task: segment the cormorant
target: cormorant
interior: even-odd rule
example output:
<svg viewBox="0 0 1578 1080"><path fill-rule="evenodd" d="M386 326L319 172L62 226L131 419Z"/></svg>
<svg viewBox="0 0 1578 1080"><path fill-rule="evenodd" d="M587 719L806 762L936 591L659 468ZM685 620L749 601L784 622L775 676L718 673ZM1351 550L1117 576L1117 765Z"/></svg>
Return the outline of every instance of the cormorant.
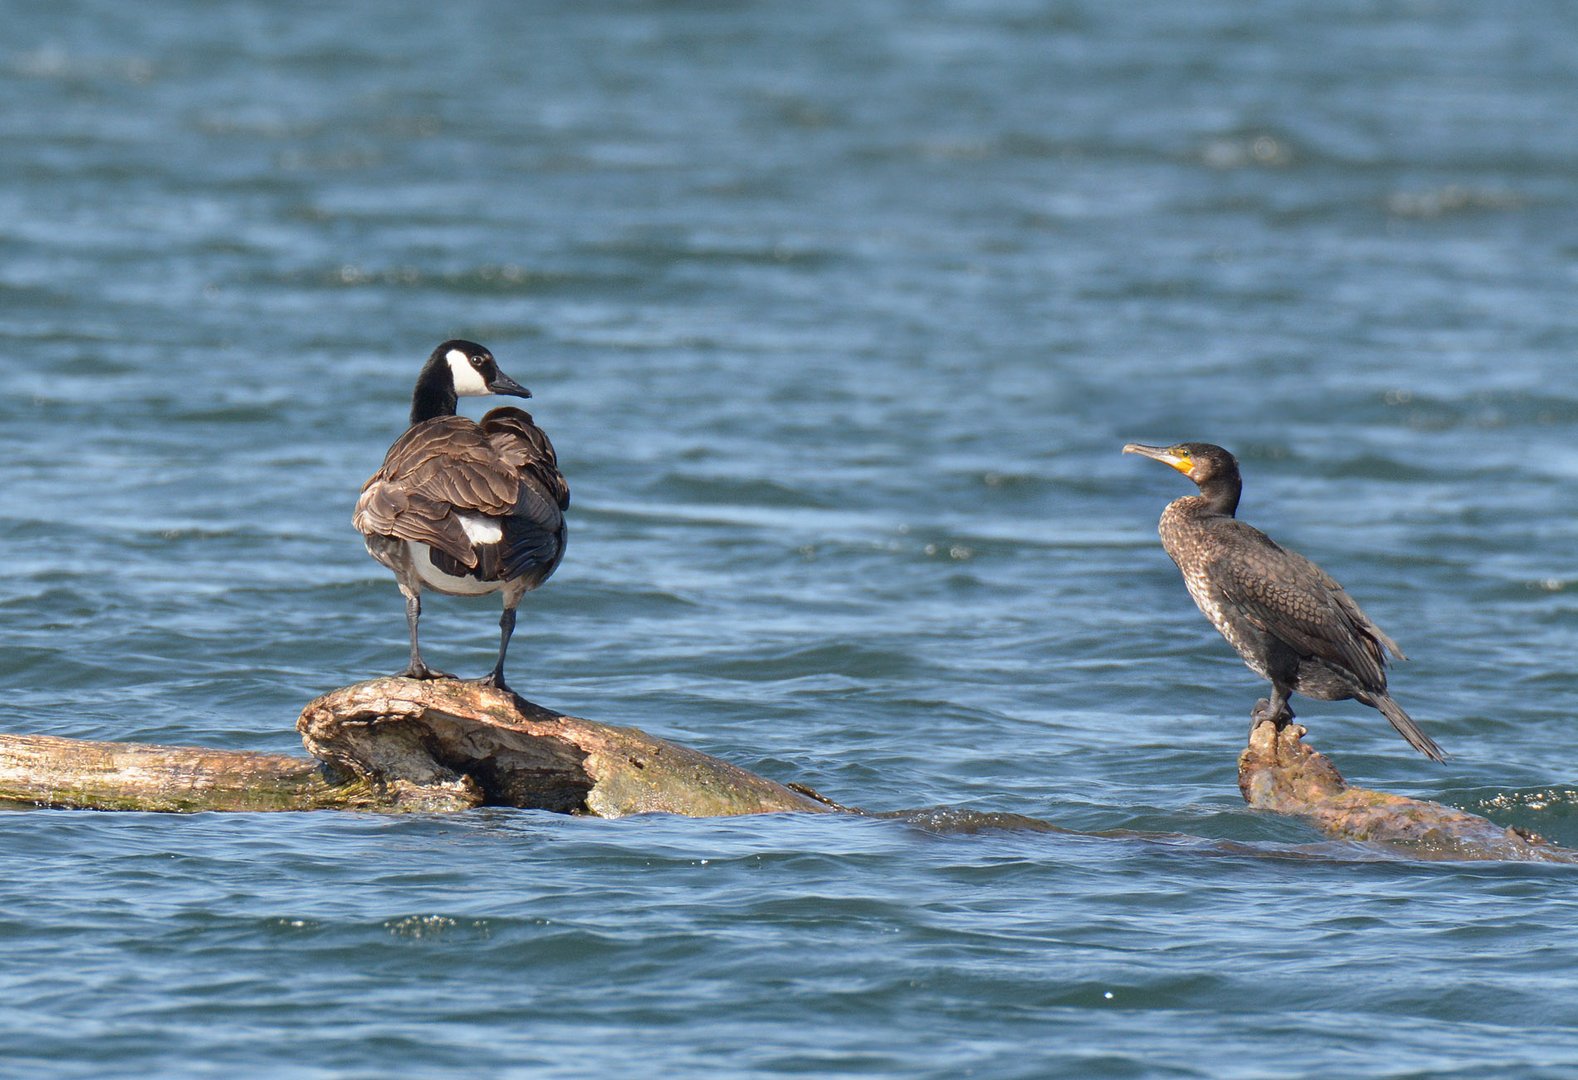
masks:
<svg viewBox="0 0 1578 1080"><path fill-rule="evenodd" d="M507 691L503 669L520 599L552 575L564 554L569 490L548 437L524 410L507 407L490 410L479 423L456 415L457 396L505 395L528 398L531 392L500 371L490 351L476 343L459 339L443 342L431 353L414 386L409 429L390 447L382 466L364 485L352 520L372 557L393 571L405 597L411 660L401 676L419 679L454 678L424 664L417 642L423 588L451 595L504 594L497 664L480 682Z"/></svg>
<svg viewBox="0 0 1578 1080"><path fill-rule="evenodd" d="M1235 517L1242 487L1237 461L1230 452L1213 444L1193 442L1161 447L1130 443L1122 449L1168 464L1195 482L1201 494L1179 498L1166 506L1158 526L1163 546L1180 570L1193 601L1254 672L1272 683L1271 700L1260 700L1252 713L1252 727L1268 720L1280 728L1295 716L1287 700L1293 691L1321 700L1355 699L1380 711L1413 747L1435 761L1444 761L1444 752L1387 693L1386 651L1406 660L1396 643L1378 628L1335 580L1304 556L1279 546L1263 533Z"/></svg>

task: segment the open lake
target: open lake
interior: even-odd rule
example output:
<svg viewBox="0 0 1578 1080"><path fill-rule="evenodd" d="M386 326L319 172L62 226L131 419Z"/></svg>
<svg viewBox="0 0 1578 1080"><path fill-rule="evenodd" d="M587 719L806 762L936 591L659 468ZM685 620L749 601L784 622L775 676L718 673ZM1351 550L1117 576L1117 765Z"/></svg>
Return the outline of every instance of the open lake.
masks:
<svg viewBox="0 0 1578 1080"><path fill-rule="evenodd" d="M1568 2L870 0L317 4L18 2L7 5L0 59L0 670L6 732L300 752L293 721L308 698L406 663L402 599L349 525L357 490L403 427L413 378L432 346L452 335L481 340L526 387L573 490L568 553L556 577L523 603L508 672L519 692L552 708L648 731L871 810L942 806L1034 816L1080 833L964 829L838 816L599 820L499 809L451 815L0 813L0 1073L17 1076L828 1077L1567 1077L1578 1074L1578 877L1570 866L1417 862L1244 809L1233 770L1261 684L1197 612L1154 532L1163 505L1193 488L1169 469L1118 453L1125 442L1218 441L1242 460L1245 519L1322 563L1413 658L1392 674L1395 696L1453 757L1435 766L1357 703L1294 702L1313 742L1359 784L1451 803L1578 845L1578 22ZM480 676L497 648L497 601L430 598L423 647L436 666Z"/></svg>

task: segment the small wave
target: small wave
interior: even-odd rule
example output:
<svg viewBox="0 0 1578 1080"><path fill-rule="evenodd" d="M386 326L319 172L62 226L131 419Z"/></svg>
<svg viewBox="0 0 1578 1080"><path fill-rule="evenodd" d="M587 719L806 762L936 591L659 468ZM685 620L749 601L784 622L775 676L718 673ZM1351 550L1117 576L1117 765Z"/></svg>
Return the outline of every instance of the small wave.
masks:
<svg viewBox="0 0 1578 1080"><path fill-rule="evenodd" d="M876 816L898 820L927 832L942 835L974 835L985 832L1031 832L1079 835L1076 831L1059 826L1047 821L1024 815L999 812L987 812L952 806L937 806L923 809L888 812Z"/></svg>
<svg viewBox="0 0 1578 1080"><path fill-rule="evenodd" d="M1208 140L1200 150L1200 158L1209 167L1222 170L1246 168L1281 168L1294 164L1300 155L1290 138L1267 131L1216 137Z"/></svg>
<svg viewBox="0 0 1578 1080"><path fill-rule="evenodd" d="M1394 192L1385 199L1385 208L1392 215L1405 218L1430 219L1457 214L1522 209L1526 204L1526 198L1511 192L1470 188L1454 185L1414 192Z"/></svg>
<svg viewBox="0 0 1578 1080"><path fill-rule="evenodd" d="M393 937L414 940L439 938L451 940L461 938L472 940L485 940L491 936L491 929L487 919L475 918L459 918L438 914L421 914L387 920L383 925Z"/></svg>

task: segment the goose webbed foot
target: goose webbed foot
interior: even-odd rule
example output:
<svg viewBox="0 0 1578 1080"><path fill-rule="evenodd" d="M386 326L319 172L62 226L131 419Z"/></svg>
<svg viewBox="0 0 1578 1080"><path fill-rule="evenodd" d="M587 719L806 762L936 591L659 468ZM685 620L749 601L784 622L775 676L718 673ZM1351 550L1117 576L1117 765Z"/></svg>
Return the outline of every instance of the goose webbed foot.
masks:
<svg viewBox="0 0 1578 1080"><path fill-rule="evenodd" d="M406 669L398 673L393 677L406 678L426 681L447 680L456 680L458 676L429 667L424 663L414 660Z"/></svg>
<svg viewBox="0 0 1578 1080"><path fill-rule="evenodd" d="M507 684L501 671L495 670L487 675L472 681L477 685L494 689L513 694L513 689Z"/></svg>

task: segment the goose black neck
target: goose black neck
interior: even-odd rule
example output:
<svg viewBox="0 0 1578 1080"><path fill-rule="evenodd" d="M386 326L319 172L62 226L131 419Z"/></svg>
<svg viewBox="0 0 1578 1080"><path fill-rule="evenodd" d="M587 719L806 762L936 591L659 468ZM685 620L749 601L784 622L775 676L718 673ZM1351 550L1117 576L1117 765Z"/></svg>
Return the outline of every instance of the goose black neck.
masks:
<svg viewBox="0 0 1578 1080"><path fill-rule="evenodd" d="M453 416L457 410L457 400L451 372L441 357L435 356L429 360L420 373L413 392L410 422L412 426L436 417Z"/></svg>

